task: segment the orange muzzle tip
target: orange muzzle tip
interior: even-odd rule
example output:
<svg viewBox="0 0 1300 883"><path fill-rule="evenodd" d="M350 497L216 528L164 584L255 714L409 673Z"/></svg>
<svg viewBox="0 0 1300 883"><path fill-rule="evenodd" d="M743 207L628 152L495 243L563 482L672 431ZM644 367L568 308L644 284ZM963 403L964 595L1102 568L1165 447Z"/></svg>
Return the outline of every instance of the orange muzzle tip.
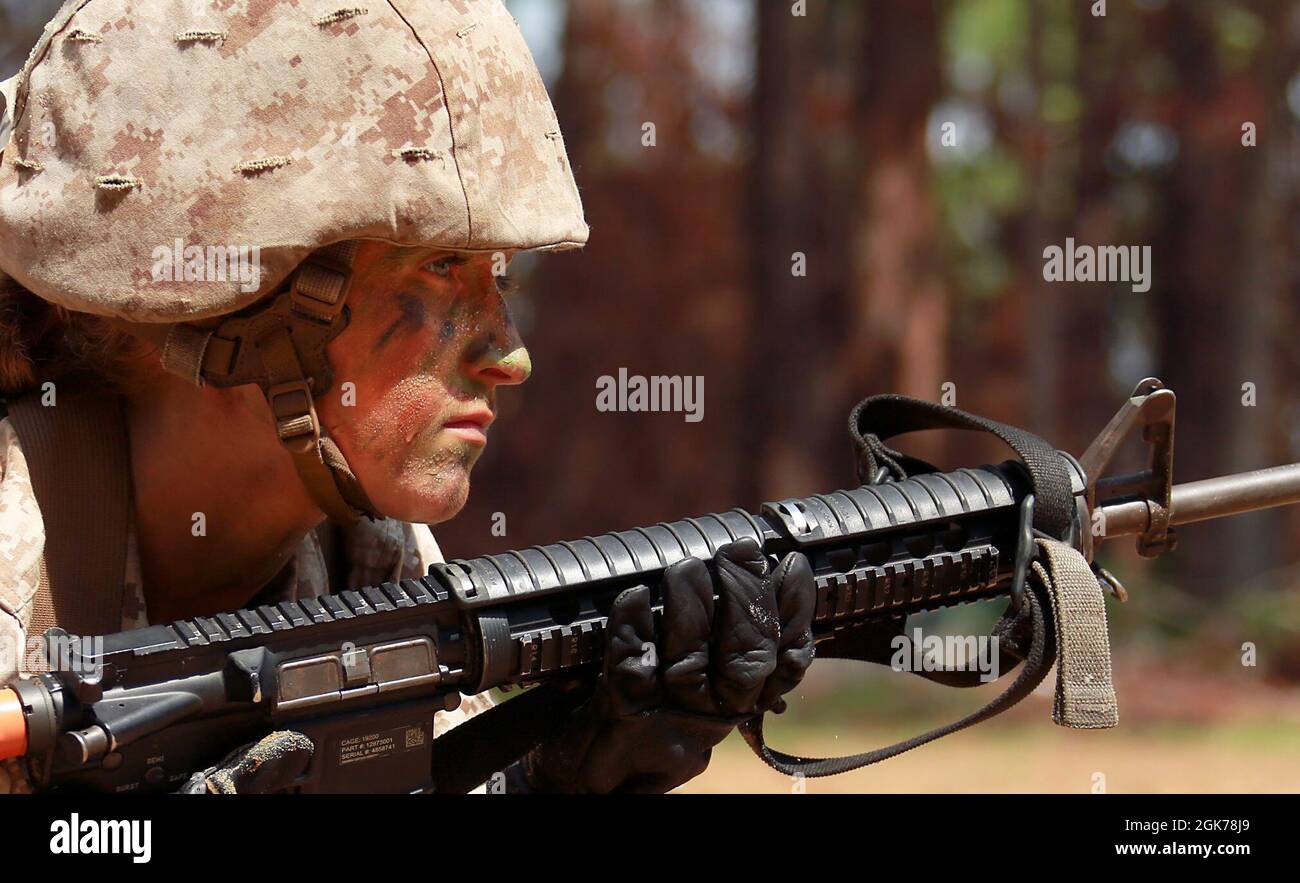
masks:
<svg viewBox="0 0 1300 883"><path fill-rule="evenodd" d="M12 689L7 688L0 691L0 760L23 756L27 751L28 745L26 720L17 693Z"/></svg>

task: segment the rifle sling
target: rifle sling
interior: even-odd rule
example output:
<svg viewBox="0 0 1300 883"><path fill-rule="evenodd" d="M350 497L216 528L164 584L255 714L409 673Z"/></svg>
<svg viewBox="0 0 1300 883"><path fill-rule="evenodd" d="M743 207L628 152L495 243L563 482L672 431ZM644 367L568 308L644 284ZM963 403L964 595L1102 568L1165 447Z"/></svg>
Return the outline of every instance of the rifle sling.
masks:
<svg viewBox="0 0 1300 883"><path fill-rule="evenodd" d="M912 431L947 428L989 432L1014 450L1028 470L1036 499L1034 526L1053 538L1036 541L1043 554L1033 565L1033 576L1018 614L1006 613L995 627L1001 670L1024 663L1011 686L984 707L955 722L883 748L850 756L820 759L801 758L773 750L764 742L762 714L739 726L743 737L760 758L782 774L815 777L837 774L879 762L996 716L1019 702L1040 683L1060 656L1053 720L1071 727L1113 727L1117 719L1110 667L1103 594L1084 557L1063 541L1074 525L1075 509L1071 485L1059 453L1040 436L943 405L899 395L880 395L863 400L850 414L849 427L858 457L858 477L869 483L883 472L903 481L910 470L931 468L884 445L883 439ZM865 636L860 646L830 647L832 655L888 664L879 633ZM916 674L949 686L970 687L981 684L977 672L943 670Z"/></svg>
<svg viewBox="0 0 1300 883"><path fill-rule="evenodd" d="M1079 553L1065 544L1038 539L1042 555L1033 565L1037 580L1047 588L1057 633L1057 680L1052 720L1063 726L1088 729L1115 727L1118 723L1117 701L1113 685L1104 593L1096 576Z"/></svg>
<svg viewBox="0 0 1300 883"><path fill-rule="evenodd" d="M1036 587L1026 591L1025 601L1016 619L1029 626L1030 642L1025 651L1024 664L1016 678L1006 690L981 709L955 722L885 747L853 755L830 758L806 758L790 755L773 749L765 743L763 732L763 715L757 715L739 727L740 732L755 754L771 767L783 774L808 778L834 775L879 762L991 718L1013 706L1030 693L1045 678L1055 659L1055 643L1049 640L1050 622L1043 610L1043 602ZM954 686L974 686L963 679Z"/></svg>
<svg viewBox="0 0 1300 883"><path fill-rule="evenodd" d="M915 431L937 429L956 429L987 432L997 437L1016 453L1030 474L1036 498L1034 526L1054 538L1062 538L1075 519L1075 509L1070 479L1060 453L1039 436L1022 429L997 422L950 407L906 396L889 394L870 397L859 403L850 413L849 428L859 459L859 477L865 482L872 482L878 470L884 466L900 481L907 477L899 461L900 455L883 444L884 439Z"/></svg>
<svg viewBox="0 0 1300 883"><path fill-rule="evenodd" d="M1082 554L1062 542L1038 539L1044 557L1036 564L1019 615L1004 615L995 627L1001 671L1024 663L1012 684L986 706L958 721L886 747L854 755L822 759L801 758L771 749L764 740L761 714L740 726L741 734L759 758L781 773L809 778L833 775L879 762L994 717L1019 702L1041 683L1054 664L1058 667L1052 720L1070 728L1109 728L1118 724L1117 704L1112 682L1103 592ZM858 646L832 646L831 657L852 658L888 665L888 653L878 636L864 641ZM981 685L977 672L942 670L915 674L949 686L968 687Z"/></svg>

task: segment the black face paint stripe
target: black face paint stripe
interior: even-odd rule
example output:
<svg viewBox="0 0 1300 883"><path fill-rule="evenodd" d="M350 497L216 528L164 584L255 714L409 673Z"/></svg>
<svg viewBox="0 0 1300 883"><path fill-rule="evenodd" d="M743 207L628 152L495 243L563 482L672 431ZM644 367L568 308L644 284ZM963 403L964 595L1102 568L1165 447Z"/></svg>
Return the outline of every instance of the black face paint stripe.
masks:
<svg viewBox="0 0 1300 883"><path fill-rule="evenodd" d="M397 292L392 295L398 306L400 314L381 335L374 346L376 351L383 349L399 331L409 333L417 331L423 326L427 319L428 309L424 300L407 292Z"/></svg>

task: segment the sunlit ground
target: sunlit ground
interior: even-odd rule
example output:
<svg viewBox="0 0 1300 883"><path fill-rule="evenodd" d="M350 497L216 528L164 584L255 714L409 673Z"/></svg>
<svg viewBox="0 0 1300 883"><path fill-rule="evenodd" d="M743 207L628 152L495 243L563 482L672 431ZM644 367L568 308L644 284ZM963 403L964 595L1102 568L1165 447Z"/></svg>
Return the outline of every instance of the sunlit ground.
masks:
<svg viewBox="0 0 1300 883"><path fill-rule="evenodd" d="M1109 793L1156 792L1300 792L1300 729L1264 725L1216 726L1196 731L1162 727L1099 732L1068 732L1044 720L1039 726L987 724L860 771L803 782L804 793L886 793L909 792L958 793L1091 793L1101 786ZM736 735L717 748L709 771L679 790L686 793L788 793L797 790L797 783L765 766ZM873 729L838 738L825 733L807 732L776 746L815 755L856 752L912 735L910 731Z"/></svg>
<svg viewBox="0 0 1300 883"><path fill-rule="evenodd" d="M1038 691L1006 715L866 769L802 783L804 793L970 792L975 793L1036 792L1058 793L1193 792L1300 792L1300 690L1242 680L1213 682L1193 673L1132 672L1118 682L1121 726L1108 731L1071 731L1050 722L1052 675ZM768 723L769 743L787 753L819 756L854 753L878 747L960 717L991 697L982 689L978 695L909 681L906 691L878 693L879 680L873 677L858 699L843 686L845 672L809 683L802 705ZM789 793L799 791L801 784L766 767L735 734L716 749L708 771L679 790L688 793ZM900 706L900 696L943 705L943 710ZM890 715L908 722L890 726ZM871 715L873 703L882 713Z"/></svg>

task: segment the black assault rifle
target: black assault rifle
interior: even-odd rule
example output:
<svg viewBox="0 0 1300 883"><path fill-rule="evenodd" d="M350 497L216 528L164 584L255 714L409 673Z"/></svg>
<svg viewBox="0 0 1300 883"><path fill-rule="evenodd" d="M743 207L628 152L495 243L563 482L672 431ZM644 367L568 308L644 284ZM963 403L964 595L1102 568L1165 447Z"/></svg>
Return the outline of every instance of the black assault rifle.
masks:
<svg viewBox="0 0 1300 883"><path fill-rule="evenodd" d="M461 696L500 687L556 684L592 670L604 652L604 629L611 602L623 588L641 583L654 588L664 567L691 555L708 561L719 546L741 538L756 539L773 561L794 548L809 555L816 580L817 657L848 656L874 628L896 633L911 613L1021 593L1033 544L1032 477L1020 461L1000 464L871 483L852 489L765 504L757 513L738 510L434 566L425 578L160 625L79 642L54 629L46 637L50 649L61 646L52 670L0 692L0 755L24 757L33 780L44 789L165 792L233 750L275 729L296 729L312 739L317 751L297 788L303 792L398 792L462 790L529 745L520 733L504 735L502 753L473 775L439 760L441 745L467 725L433 742L434 712L456 707ZM1060 452L1075 518L1067 537L1091 561L1098 541L1132 534L1147 558L1174 547L1173 526L1300 501L1300 463L1180 485L1172 485L1174 394L1155 380L1145 380L1080 459ZM1138 474L1102 478L1125 436L1140 425L1150 449L1150 466ZM543 685L485 714L497 714L543 690ZM1119 595L1123 589L1098 567Z"/></svg>

